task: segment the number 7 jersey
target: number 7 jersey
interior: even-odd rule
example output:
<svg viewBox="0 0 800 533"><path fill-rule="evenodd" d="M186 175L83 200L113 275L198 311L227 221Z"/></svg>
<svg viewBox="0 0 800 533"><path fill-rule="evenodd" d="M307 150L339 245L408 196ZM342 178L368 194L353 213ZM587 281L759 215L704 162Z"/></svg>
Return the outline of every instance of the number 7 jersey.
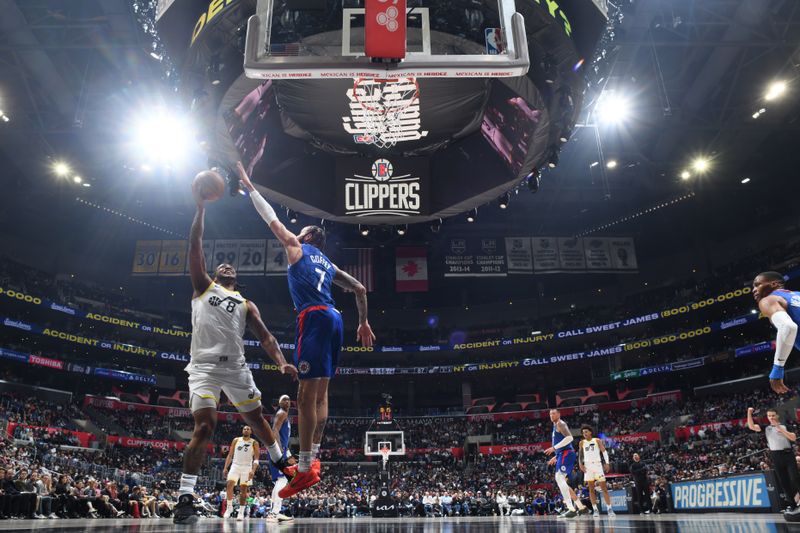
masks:
<svg viewBox="0 0 800 533"><path fill-rule="evenodd" d="M330 260L317 248L308 244L301 244L303 255L298 262L289 266L288 271L288 283L291 297L298 314L307 307L320 305L335 307L335 303L332 296L331 289L336 268Z"/></svg>

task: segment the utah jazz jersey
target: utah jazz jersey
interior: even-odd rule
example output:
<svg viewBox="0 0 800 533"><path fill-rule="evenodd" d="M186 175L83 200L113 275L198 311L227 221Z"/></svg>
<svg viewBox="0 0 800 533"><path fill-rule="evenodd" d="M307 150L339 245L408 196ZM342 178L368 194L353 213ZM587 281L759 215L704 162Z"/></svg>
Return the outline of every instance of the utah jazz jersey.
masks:
<svg viewBox="0 0 800 533"><path fill-rule="evenodd" d="M252 467L253 460L255 459L254 455L253 438L246 440L242 437L237 437L234 449L234 453L232 461L232 465L248 468Z"/></svg>
<svg viewBox="0 0 800 533"><path fill-rule="evenodd" d="M295 307L298 313L308 307L321 305L333 307L335 306L331 290L335 271L335 267L329 259L317 248L308 244L302 244L303 255L298 262L289 266L288 271L288 283L291 296Z"/></svg>
<svg viewBox="0 0 800 533"><path fill-rule="evenodd" d="M581 440L580 445L583 452L583 461L587 464L602 464L599 444L597 438L593 438L589 440Z"/></svg>
<svg viewBox="0 0 800 533"><path fill-rule="evenodd" d="M779 297L786 301L787 305L786 312L796 324L800 325L800 292L796 291L791 291L783 289L776 289L771 294ZM800 335L797 335L794 346L798 349L800 349Z"/></svg>
<svg viewBox="0 0 800 533"><path fill-rule="evenodd" d="M238 363L244 360L243 336L245 331L247 310L246 299L240 295L238 291L231 291L216 283L212 283L204 293L192 300L192 332L190 354L192 363L214 363L225 362Z"/></svg>

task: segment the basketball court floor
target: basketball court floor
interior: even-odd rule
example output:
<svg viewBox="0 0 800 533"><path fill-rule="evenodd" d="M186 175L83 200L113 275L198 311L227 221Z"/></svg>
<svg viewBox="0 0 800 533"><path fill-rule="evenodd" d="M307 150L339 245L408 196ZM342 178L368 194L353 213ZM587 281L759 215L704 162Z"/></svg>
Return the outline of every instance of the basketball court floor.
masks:
<svg viewBox="0 0 800 533"><path fill-rule="evenodd" d="M262 519L248 519L242 522L217 518L201 520L193 526L175 526L170 519L136 520L9 520L0 522L0 530L48 532L71 532L88 531L96 533L148 533L180 531L210 533L265 533L281 531L347 533L380 533L401 532L454 533L478 531L545 532L579 533L584 532L648 532L657 533L688 532L732 533L800 531L800 523L786 523L780 514L721 513L717 514L668 514L657 516L619 516L612 520L606 518L596 519L584 517L570 520L547 517L418 518L378 519L365 518L349 519L300 519L288 524L268 524Z"/></svg>

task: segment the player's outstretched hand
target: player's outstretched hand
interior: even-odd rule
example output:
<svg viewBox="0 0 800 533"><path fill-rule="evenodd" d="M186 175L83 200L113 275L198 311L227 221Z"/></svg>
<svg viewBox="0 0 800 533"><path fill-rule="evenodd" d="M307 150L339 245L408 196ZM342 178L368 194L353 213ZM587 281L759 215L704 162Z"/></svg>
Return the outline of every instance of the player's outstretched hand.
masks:
<svg viewBox="0 0 800 533"><path fill-rule="evenodd" d="M784 394L789 392L789 388L784 384L783 379L770 379L770 386L774 392L780 394Z"/></svg>
<svg viewBox="0 0 800 533"><path fill-rule="evenodd" d="M544 452L546 455L550 455L554 453L555 452L555 448L553 447L549 447L551 448L547 448Z"/></svg>
<svg viewBox="0 0 800 533"><path fill-rule="evenodd" d="M368 322L364 322L363 324L360 324L357 330L357 342L361 343L363 347L371 347L376 339L376 338Z"/></svg>
<svg viewBox="0 0 800 533"><path fill-rule="evenodd" d="M546 463L551 466L556 464L556 457L553 457Z"/></svg>
<svg viewBox="0 0 800 533"><path fill-rule="evenodd" d="M295 366L287 363L281 366L281 373L285 375L289 375L293 381L298 381L298 372Z"/></svg>
<svg viewBox="0 0 800 533"><path fill-rule="evenodd" d="M250 180L244 167L241 161L237 161L236 166L237 173L240 181L246 190L253 192L255 188Z"/></svg>

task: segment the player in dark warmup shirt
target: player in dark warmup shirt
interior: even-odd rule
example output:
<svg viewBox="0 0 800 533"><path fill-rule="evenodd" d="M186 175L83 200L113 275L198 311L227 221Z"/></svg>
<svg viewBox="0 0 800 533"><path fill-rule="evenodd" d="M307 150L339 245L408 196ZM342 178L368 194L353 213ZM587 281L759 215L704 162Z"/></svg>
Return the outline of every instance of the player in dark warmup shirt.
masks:
<svg viewBox="0 0 800 533"><path fill-rule="evenodd" d="M372 346L375 336L367 320L367 291L359 281L334 265L322 251L325 244L325 231L317 226L305 226L298 236L291 232L278 220L273 208L255 189L241 163L237 163L237 171L242 184L249 192L255 208L284 247L287 256L289 288L297 313L295 360L300 380L297 399L299 419L298 426L300 445L299 463L294 467L283 468L284 473L293 478L279 493L280 498L287 498L319 482L320 478L320 464L313 456L318 453L328 414L328 381L334 376L343 339L343 325L340 312L335 309L331 289L333 284L354 292L359 316L357 339L365 347Z"/></svg>
<svg viewBox="0 0 800 533"><path fill-rule="evenodd" d="M762 314L770 320L777 330L776 339L776 347L773 368L769 375L771 388L780 395L790 391L783 381L785 364L794 346L800 349L800 343L797 338L798 322L800 322L800 292L784 290L784 278L779 272L769 271L757 275L753 282L753 295Z"/></svg>

